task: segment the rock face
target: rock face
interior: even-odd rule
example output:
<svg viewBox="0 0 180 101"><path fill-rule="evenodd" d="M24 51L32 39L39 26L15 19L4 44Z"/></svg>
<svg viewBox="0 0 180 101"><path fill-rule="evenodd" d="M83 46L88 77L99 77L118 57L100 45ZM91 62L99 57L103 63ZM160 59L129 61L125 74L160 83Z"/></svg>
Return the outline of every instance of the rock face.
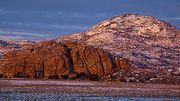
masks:
<svg viewBox="0 0 180 101"><path fill-rule="evenodd" d="M72 40L89 45L102 48L112 53L120 56L124 58L128 58L129 59L131 63L130 63L133 67L144 68L171 68L176 67L180 68L180 61L179 63L180 55L180 30L179 30L172 26L151 16L147 16L135 14L125 14L125 15L114 17L103 21L97 24L84 33L74 34L73 34L69 36L65 36L57 40L61 41Z"/></svg>
<svg viewBox="0 0 180 101"><path fill-rule="evenodd" d="M77 33L70 35L61 37L57 39L53 40L49 40L36 42L30 41L0 41L0 77L15 77L38 78L63 79L78 79L101 80L112 80L128 82L141 82L164 83L176 83L180 84L180 31L174 27L164 22L158 20L153 17L134 14L124 14L126 15L114 17L103 21L97 24L87 31L82 33Z"/></svg>
<svg viewBox="0 0 180 101"><path fill-rule="evenodd" d="M3 56L0 62L1 62L1 74L8 77L20 77L41 78L74 78L95 79L95 80L104 79L106 75L111 75L117 70L123 68L128 68L128 62L123 59L116 60L122 62L118 64L115 64L115 63L115 58L105 51L101 49L92 47L93 46L84 46L78 43L68 42L66 44L57 42L52 40L48 41L43 41L32 44L32 43L28 45L20 45L23 47L19 48L15 48L7 52L3 53Z"/></svg>

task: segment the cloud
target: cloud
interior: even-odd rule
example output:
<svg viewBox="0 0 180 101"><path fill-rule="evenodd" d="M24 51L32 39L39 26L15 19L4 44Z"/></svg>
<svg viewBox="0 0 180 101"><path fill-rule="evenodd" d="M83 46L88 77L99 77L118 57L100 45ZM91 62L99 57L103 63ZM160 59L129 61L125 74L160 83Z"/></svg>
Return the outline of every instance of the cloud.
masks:
<svg viewBox="0 0 180 101"><path fill-rule="evenodd" d="M24 17L31 17L33 14L34 19L35 17L40 18L44 18L51 19L59 17L59 18L63 17L62 18L72 19L70 18L87 19L93 19L106 18L114 15L113 13L109 12L93 12L89 13L85 12L67 12L59 10L60 11L50 11L34 10L12 10L0 9L0 15L6 15L15 16L16 19L17 16Z"/></svg>
<svg viewBox="0 0 180 101"><path fill-rule="evenodd" d="M164 18L164 20L180 20L180 17L172 17L170 18Z"/></svg>
<svg viewBox="0 0 180 101"><path fill-rule="evenodd" d="M47 14L47 17L52 17L52 18L57 16L70 17L75 18L73 17L78 18L85 18L89 19L90 18L100 18L109 16L113 16L113 14L109 13L100 12L94 13L84 13L80 12L82 13L78 12L67 12L57 11L55 12L50 12L48 16Z"/></svg>
<svg viewBox="0 0 180 101"><path fill-rule="evenodd" d="M63 15L64 13L61 11L56 11L58 12L49 13L51 14L47 15L47 17L51 17Z"/></svg>
<svg viewBox="0 0 180 101"><path fill-rule="evenodd" d="M44 38L44 39L49 37L52 35L50 34L46 34L38 33L24 32L10 31L6 31L0 30L0 39L3 40L12 40L27 39L39 39Z"/></svg>
<svg viewBox="0 0 180 101"><path fill-rule="evenodd" d="M72 13L71 15L74 17L87 18L99 18L106 17L114 14L106 13L100 12L98 13L92 13L88 14L82 13Z"/></svg>
<svg viewBox="0 0 180 101"><path fill-rule="evenodd" d="M15 32L11 31L13 32L9 31L1 31L2 34L9 34L18 36L19 35L23 35L35 37L46 37L50 35L48 34L37 33L23 32Z"/></svg>
<svg viewBox="0 0 180 101"><path fill-rule="evenodd" d="M2 21L0 24L3 25L10 26L14 26L12 25L17 26L28 26L33 25L31 23L27 23L19 22L10 22Z"/></svg>
<svg viewBox="0 0 180 101"><path fill-rule="evenodd" d="M20 36L4 36L0 35L0 40L17 40L24 39L24 37Z"/></svg>
<svg viewBox="0 0 180 101"><path fill-rule="evenodd" d="M53 28L66 29L72 29L81 30L85 30L89 28L89 26L85 26L77 25L62 25L54 24L56 25L51 25L49 26Z"/></svg>
<svg viewBox="0 0 180 101"><path fill-rule="evenodd" d="M10 28L14 28L14 30L4 29L0 29L0 39L5 39L3 40L12 39L10 40L15 39L15 40L18 39L40 39L55 38L53 37L58 36L64 34L76 32L83 31L89 28L89 26L75 25L71 25L52 24L35 23L30 23L16 22L12 23L14 22L3 22L2 21L1 26L4 26L6 29L6 26L10 26ZM31 28L31 29L35 28L36 32L28 31L30 30L26 31L25 29L27 28ZM25 28L24 30L22 29ZM37 28L39 29L36 29ZM50 31L51 30L53 31Z"/></svg>
<svg viewBox="0 0 180 101"><path fill-rule="evenodd" d="M17 14L22 13L22 12L14 10L8 10L0 9L0 13L3 14Z"/></svg>
<svg viewBox="0 0 180 101"><path fill-rule="evenodd" d="M50 29L48 28L53 29L62 29L75 30L79 31L80 30L85 30L89 28L91 26L83 25L77 25L65 24L61 25L63 24L54 24L40 23L30 23L16 22L12 23L14 22L1 22L1 26L9 26L18 27L22 27L22 28L26 26L27 27L35 28L33 27L37 28L37 27L45 29Z"/></svg>
<svg viewBox="0 0 180 101"><path fill-rule="evenodd" d="M0 29L0 33L2 33L4 31Z"/></svg>
<svg viewBox="0 0 180 101"><path fill-rule="evenodd" d="M175 20L180 20L180 17L174 17L176 18L172 18Z"/></svg>
<svg viewBox="0 0 180 101"><path fill-rule="evenodd" d="M48 15L51 15L53 13L49 11L34 10L14 10L0 9L0 15L8 15L21 16L26 16L24 17L32 16L32 15L36 17L36 16L39 17L44 17ZM60 14L60 12L57 13Z"/></svg>

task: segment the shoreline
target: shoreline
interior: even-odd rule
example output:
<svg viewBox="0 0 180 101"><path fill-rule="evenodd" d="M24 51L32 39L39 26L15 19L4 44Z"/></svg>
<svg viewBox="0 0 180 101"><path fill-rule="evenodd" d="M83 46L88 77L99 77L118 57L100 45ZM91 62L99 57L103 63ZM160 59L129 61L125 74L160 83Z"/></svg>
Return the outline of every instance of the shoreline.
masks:
<svg viewBox="0 0 180 101"><path fill-rule="evenodd" d="M10 80L4 79L0 79L0 92L3 93L13 92L31 94L66 94L84 96L108 96L117 97L121 96L122 97L176 97L180 98L180 85L176 84L161 84L133 83L113 82L93 81L87 81L67 80L38 80L34 80L16 79Z"/></svg>

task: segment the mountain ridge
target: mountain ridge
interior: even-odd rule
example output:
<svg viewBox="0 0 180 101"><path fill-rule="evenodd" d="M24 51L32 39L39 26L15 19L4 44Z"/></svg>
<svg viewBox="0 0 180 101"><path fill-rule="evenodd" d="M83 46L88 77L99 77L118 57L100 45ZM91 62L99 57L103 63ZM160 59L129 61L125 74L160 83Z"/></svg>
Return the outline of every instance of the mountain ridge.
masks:
<svg viewBox="0 0 180 101"><path fill-rule="evenodd" d="M164 67L168 67L169 66L168 64L170 61L159 58L161 55L165 57L160 51L164 52L171 51L172 57L168 58L171 59L176 59L175 62L171 64L172 67L174 63L175 64L180 68L179 63L177 60L180 58L179 54L180 40L180 30L173 26L163 21L161 21L151 16L147 16L136 14L125 14L125 15L113 17L96 24L86 32L77 34L74 34L60 38L59 41L64 41L68 40L68 41L72 40L89 45L102 48L107 50L113 54L121 55L121 57L128 58L132 58L132 62L138 62L136 58L136 56L140 54L142 58L138 58L138 59L143 60L143 55L148 58L148 56L158 54L156 55L160 55L156 57L154 56L150 56L149 58L156 58L151 61L156 61L160 63L162 63L158 65L153 65L158 63L156 63L148 64L148 62L144 61L146 63L138 63L141 65L135 65L135 63L131 63L135 66L138 67L143 67L143 65L149 67L163 67L163 63L164 61Z"/></svg>

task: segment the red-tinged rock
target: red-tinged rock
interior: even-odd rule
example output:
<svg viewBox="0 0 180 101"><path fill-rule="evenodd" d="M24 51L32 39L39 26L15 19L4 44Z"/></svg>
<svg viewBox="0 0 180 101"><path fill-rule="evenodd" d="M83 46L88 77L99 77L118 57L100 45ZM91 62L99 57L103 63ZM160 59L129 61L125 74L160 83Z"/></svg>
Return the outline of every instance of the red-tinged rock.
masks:
<svg viewBox="0 0 180 101"><path fill-rule="evenodd" d="M64 43L60 43L53 40L48 40L50 41L42 41L32 45L31 44L27 45L27 44L21 48L12 50L7 52L3 55L4 57L4 63L2 66L4 75L10 77L15 77L46 78L70 78L77 78L77 77L81 78L80 75L84 73L87 77L87 79L96 80L101 79L99 78L104 77L108 74L112 74L116 68L120 65L125 65L121 63L117 65L116 66L113 59L114 57L112 56L107 52L101 49L90 46L82 45L78 43L70 42ZM71 75L75 73L79 74L77 75L79 76L73 76Z"/></svg>
<svg viewBox="0 0 180 101"><path fill-rule="evenodd" d="M71 73L70 75L69 73L68 79L77 79L77 74L75 73Z"/></svg>

